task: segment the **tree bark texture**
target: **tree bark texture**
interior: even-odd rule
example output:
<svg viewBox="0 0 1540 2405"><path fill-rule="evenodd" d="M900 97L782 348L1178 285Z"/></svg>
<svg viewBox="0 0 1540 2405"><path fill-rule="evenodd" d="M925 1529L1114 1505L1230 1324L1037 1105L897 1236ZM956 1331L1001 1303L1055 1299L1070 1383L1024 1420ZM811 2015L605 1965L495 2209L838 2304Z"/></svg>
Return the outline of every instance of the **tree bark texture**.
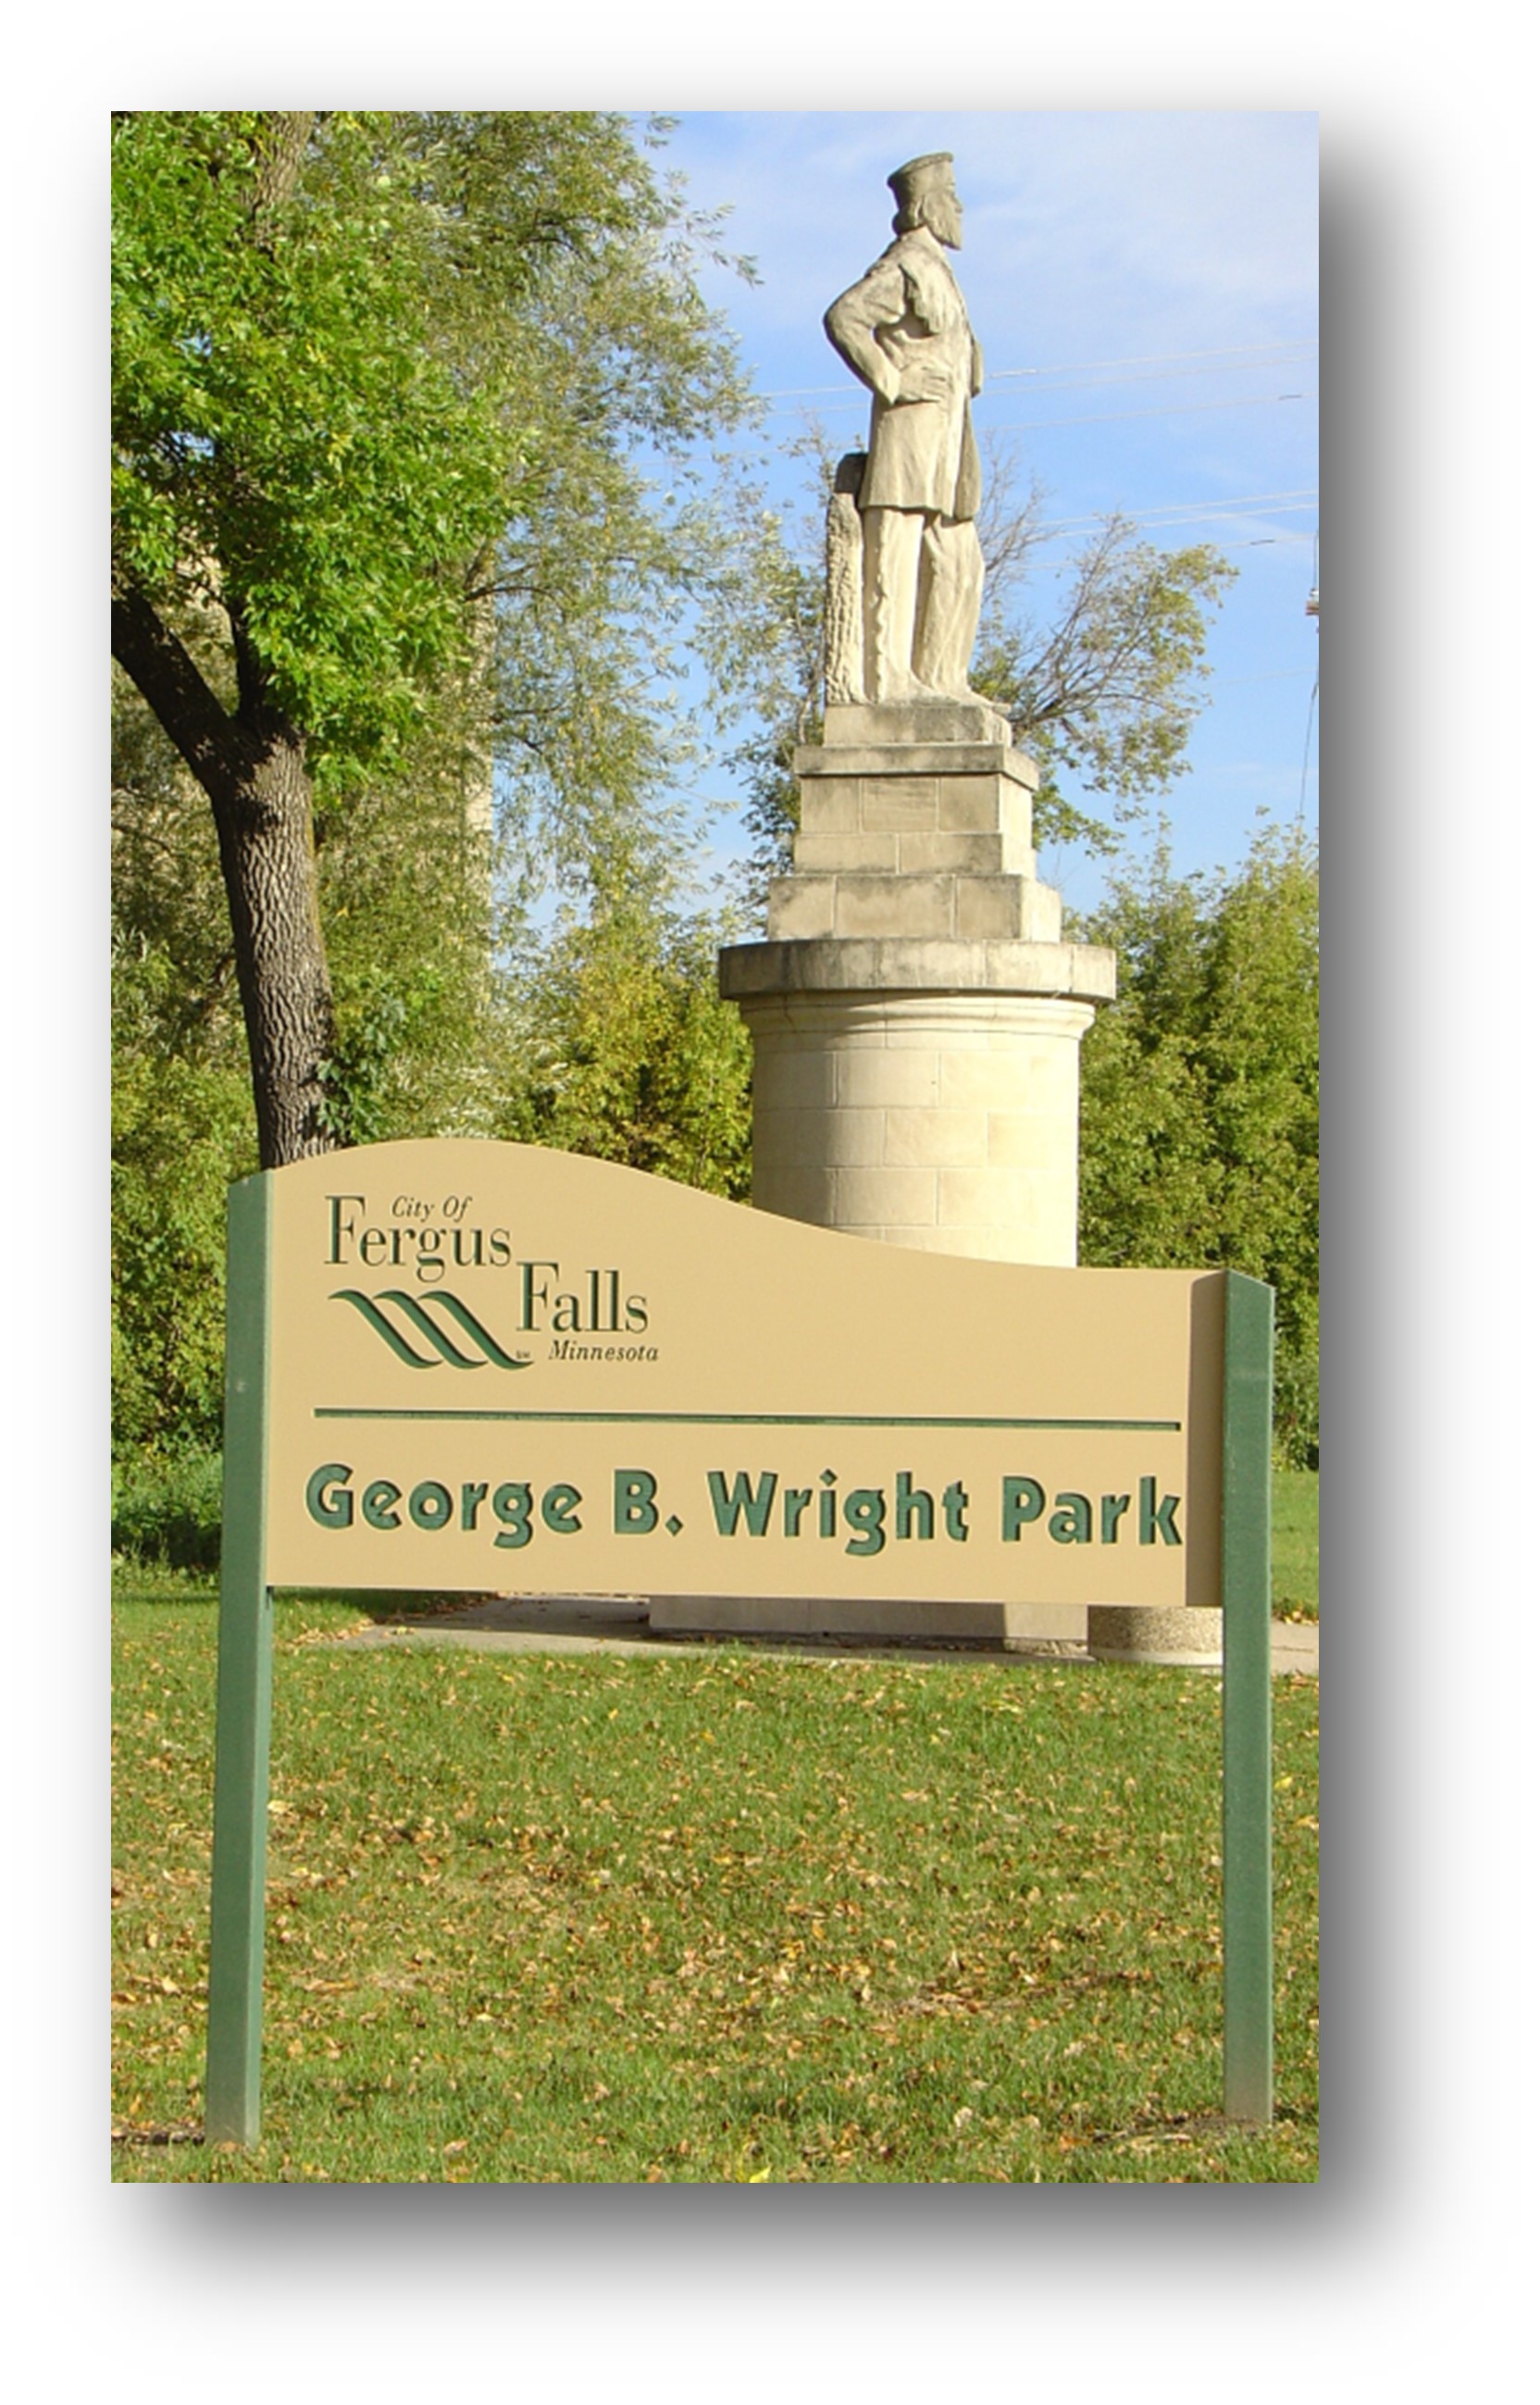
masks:
<svg viewBox="0 0 1540 2405"><path fill-rule="evenodd" d="M278 220L293 196L316 113L309 112L267 112L256 147L257 172L251 212L253 236L261 247L268 247Z"/></svg>
<svg viewBox="0 0 1540 2405"><path fill-rule="evenodd" d="M310 781L305 766L302 737L282 715L248 694L233 715L223 709L187 650L143 594L130 588L113 594L113 650L206 794L213 809L232 929L263 1169L333 1148L336 1139L326 1124L324 1071L335 1038L332 1002L318 908Z"/></svg>

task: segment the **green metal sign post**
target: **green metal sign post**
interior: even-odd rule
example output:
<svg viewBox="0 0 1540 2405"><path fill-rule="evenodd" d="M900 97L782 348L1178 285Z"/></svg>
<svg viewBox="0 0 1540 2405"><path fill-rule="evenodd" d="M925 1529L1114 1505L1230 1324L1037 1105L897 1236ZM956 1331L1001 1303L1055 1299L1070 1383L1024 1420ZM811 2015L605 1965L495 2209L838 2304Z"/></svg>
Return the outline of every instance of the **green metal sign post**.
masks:
<svg viewBox="0 0 1540 2405"><path fill-rule="evenodd" d="M205 2127L206 2141L254 2145L260 2122L260 2056L273 1642L272 1592L266 1577L265 1544L268 1472L268 1394L273 1181L265 1173L231 1188L228 1218L226 1380Z"/></svg>
<svg viewBox="0 0 1540 2405"><path fill-rule="evenodd" d="M1225 1278L1222 1477L1224 1988L1225 2112L1232 2119L1267 2124L1273 2116L1273 1984L1271 1821L1270 1457L1272 1390L1273 1295L1269 1286L1232 1272Z"/></svg>
<svg viewBox="0 0 1540 2405"><path fill-rule="evenodd" d="M268 1552L276 1178L270 1171L231 1187L228 1220L225 1436L205 2125L208 2142L253 2145L260 2130L260 2048L273 1652L273 1599ZM1273 2117L1273 2028L1269 1495L1273 1299L1270 1287L1240 1273L1225 1273L1219 1562L1223 1610L1224 2109L1229 2119L1262 2124Z"/></svg>

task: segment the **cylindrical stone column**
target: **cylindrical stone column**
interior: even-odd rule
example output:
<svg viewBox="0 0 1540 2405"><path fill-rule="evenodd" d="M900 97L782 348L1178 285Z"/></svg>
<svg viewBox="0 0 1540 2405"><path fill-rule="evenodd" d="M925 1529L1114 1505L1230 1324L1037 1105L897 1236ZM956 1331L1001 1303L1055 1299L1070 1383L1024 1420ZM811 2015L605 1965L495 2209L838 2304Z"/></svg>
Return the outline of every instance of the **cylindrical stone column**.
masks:
<svg viewBox="0 0 1540 2405"><path fill-rule="evenodd" d="M891 1244L1003 1260L1069 1266L1076 1259L1079 1042L1094 1014L1089 1002L1020 992L806 991L736 996L754 1041L753 1200L757 1207Z"/></svg>

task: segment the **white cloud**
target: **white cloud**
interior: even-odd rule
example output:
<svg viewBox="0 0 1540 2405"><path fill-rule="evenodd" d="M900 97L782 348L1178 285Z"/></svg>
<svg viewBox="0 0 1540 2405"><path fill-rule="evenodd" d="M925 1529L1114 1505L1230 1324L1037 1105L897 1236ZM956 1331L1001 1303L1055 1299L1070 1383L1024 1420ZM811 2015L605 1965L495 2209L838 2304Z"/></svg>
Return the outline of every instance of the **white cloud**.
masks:
<svg viewBox="0 0 1540 2405"><path fill-rule="evenodd" d="M1312 116L1277 112L990 112L922 114L787 112L685 119L670 148L702 198L732 200L731 240L755 255L764 285L750 300L733 300L734 316L762 339L816 337L824 305L889 239L887 174L918 149L951 148L966 209L965 281L972 313L987 343L1005 341L1015 365L1088 343L1087 356L1105 356L1110 335L1172 347L1196 328L1213 340L1253 340L1313 324L1317 131Z"/></svg>

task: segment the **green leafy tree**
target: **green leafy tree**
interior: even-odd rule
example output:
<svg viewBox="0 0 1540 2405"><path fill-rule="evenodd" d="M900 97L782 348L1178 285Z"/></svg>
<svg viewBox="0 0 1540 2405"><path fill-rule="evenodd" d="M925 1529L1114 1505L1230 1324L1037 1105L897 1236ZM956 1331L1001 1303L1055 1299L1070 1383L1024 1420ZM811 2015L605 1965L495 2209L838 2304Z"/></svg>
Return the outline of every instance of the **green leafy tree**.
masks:
<svg viewBox="0 0 1540 2405"><path fill-rule="evenodd" d="M973 673L974 686L996 699L1041 772L1033 813L1041 841L1070 841L1104 855L1115 851L1127 825L1185 773L1188 738L1202 705L1208 624L1238 571L1212 545L1198 544L1169 551L1139 540L1136 524L1119 512L1103 517L1090 540L1053 579L1051 600L1029 610L1025 598L1042 582L1044 495L1035 482L1022 501L1014 455L995 452L980 530L987 560L986 598ZM1071 801L1071 785L1094 808Z"/></svg>
<svg viewBox="0 0 1540 2405"><path fill-rule="evenodd" d="M708 915L686 915L632 897L582 921L571 920L525 963L520 987L516 1064L500 1133L629 1165L738 1200L749 1188L751 1046L739 1014L716 995L716 949L738 930Z"/></svg>
<svg viewBox="0 0 1540 2405"><path fill-rule="evenodd" d="M112 1357L115 1449L158 1452L217 1444L222 1405L224 1197L229 1181L257 1167L250 1090L215 835L207 806L134 690L115 671L112 781L113 843Z"/></svg>
<svg viewBox="0 0 1540 2405"><path fill-rule="evenodd" d="M258 1167L251 1087L215 830L205 800L133 688L118 677L114 699L113 821L114 1196L113 1230L115 1432L119 1446L169 1449L217 1442L219 1417L225 1195L229 1181ZM316 867L337 1000L323 1104L338 1141L366 1141L395 1134L473 1132L485 1123L499 1009L489 959L486 839L468 822L457 746L441 758L419 739L411 774L398 785L372 784L329 824L323 816Z"/></svg>
<svg viewBox="0 0 1540 2405"><path fill-rule="evenodd" d="M212 806L263 1163L272 1166L358 1131L361 1091L378 1090L390 1025L432 1006L427 992L380 1001L371 1035L340 1036L315 845L335 838L360 794L399 778L426 731L454 721L473 687L488 683L497 739L539 767L539 791L555 804L595 792L613 805L572 851L591 863L655 775L661 754L628 667L679 563L684 509L652 511L637 446L680 456L744 405L728 352L692 280L692 258L710 229L687 225L623 118L586 112L469 114L148 112L120 114L114 125L113 652ZM584 698L595 733L585 746L563 725L581 672L606 654L596 629L628 612L632 631ZM581 776L602 750L608 777Z"/></svg>
<svg viewBox="0 0 1540 2405"><path fill-rule="evenodd" d="M1106 904L1077 931L1086 940L1115 946L1119 956L1119 1000L1100 1011L1082 1048L1081 1258L1089 1265L1174 1266L1206 1262L1242 1270L1271 1282L1278 1295L1277 1440L1286 1460L1313 1465L1318 1442L1319 875L1314 852L1299 836L1264 827L1241 869L1227 878L1177 879L1162 848L1143 873L1118 880Z"/></svg>
<svg viewBox="0 0 1540 2405"><path fill-rule="evenodd" d="M206 1058L169 1061L125 1049L115 1071L113 1104L113 1248L112 1357L115 1446L122 1453L144 1447L161 1452L218 1443L223 1382L223 1264L226 1194L229 1181L255 1168L248 1087L243 1064L226 1067ZM133 976L120 965L115 977L115 1005L119 1020L133 1013L140 999Z"/></svg>

